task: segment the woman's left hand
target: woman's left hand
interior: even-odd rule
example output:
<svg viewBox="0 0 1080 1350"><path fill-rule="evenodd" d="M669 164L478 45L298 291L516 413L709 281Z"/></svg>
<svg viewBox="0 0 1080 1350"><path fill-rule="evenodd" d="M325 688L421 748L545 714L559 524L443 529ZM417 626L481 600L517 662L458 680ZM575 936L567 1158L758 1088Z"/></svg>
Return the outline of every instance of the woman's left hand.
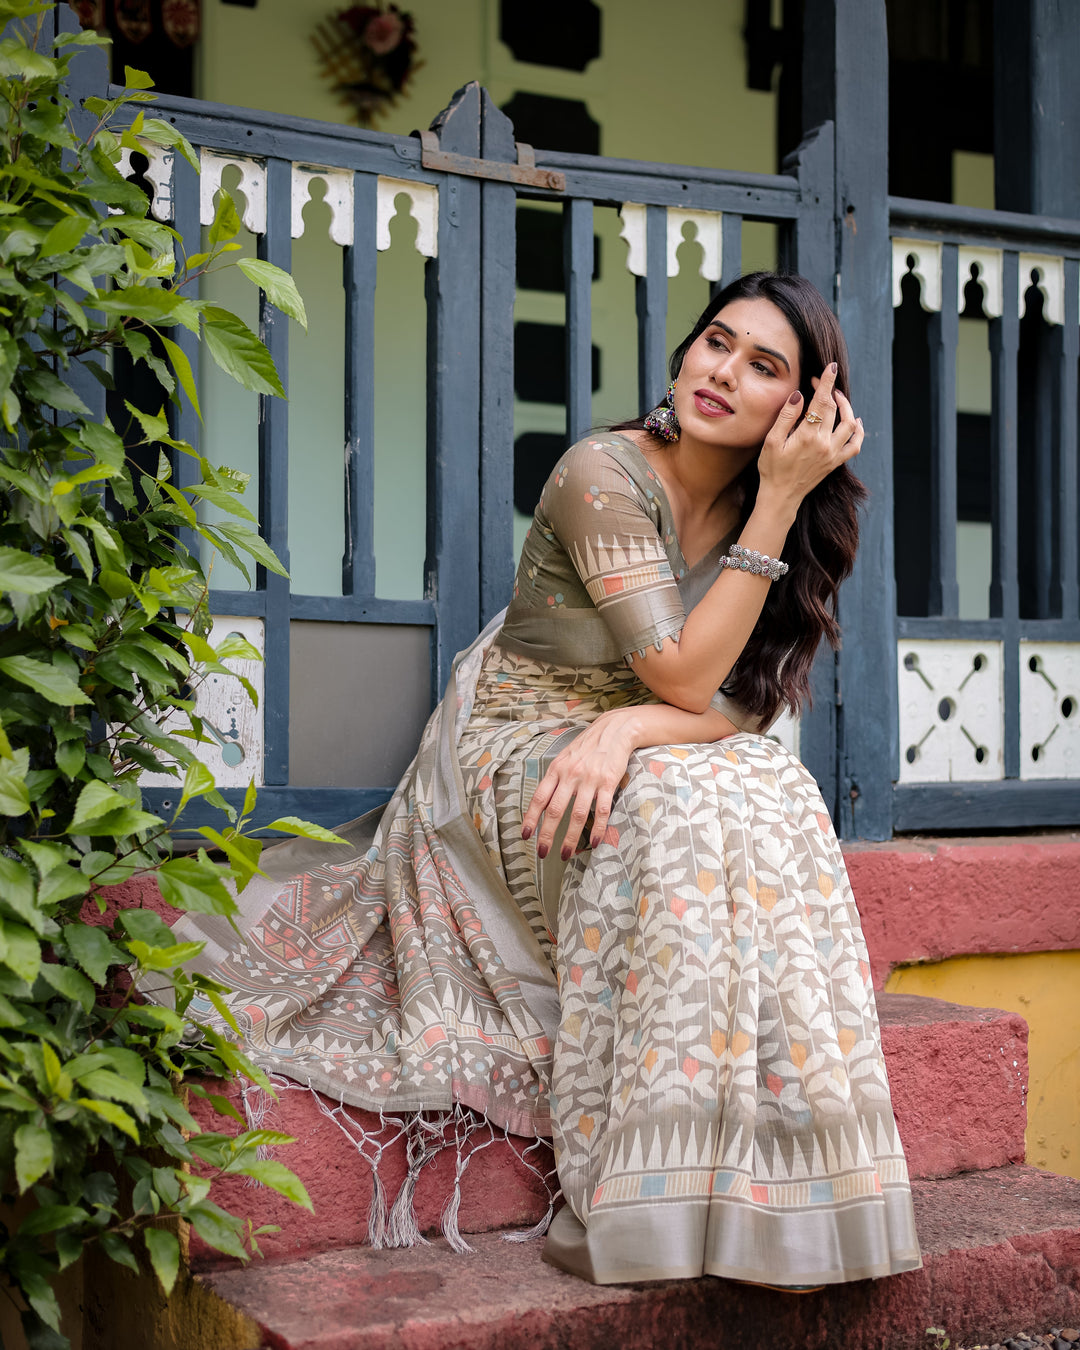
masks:
<svg viewBox="0 0 1080 1350"><path fill-rule="evenodd" d="M538 857L544 858L549 852L559 825L572 799L574 804L563 841L562 858L567 861L573 853L591 811L593 815L589 846L596 847L605 834L615 792L626 771L630 756L636 747L632 726L634 709L617 709L600 715L564 750L556 757L536 789L522 824L522 837L528 840L544 817L536 845Z"/></svg>

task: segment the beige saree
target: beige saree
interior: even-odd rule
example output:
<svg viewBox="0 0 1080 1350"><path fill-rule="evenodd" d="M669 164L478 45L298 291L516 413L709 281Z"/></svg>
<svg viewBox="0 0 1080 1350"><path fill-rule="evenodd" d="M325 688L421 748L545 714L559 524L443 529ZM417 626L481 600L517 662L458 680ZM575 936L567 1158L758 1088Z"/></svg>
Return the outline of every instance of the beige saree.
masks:
<svg viewBox="0 0 1080 1350"><path fill-rule="evenodd" d="M207 942L198 967L233 988L230 1004L257 1062L345 1103L398 1114L466 1107L518 1135L553 1136L566 1207L554 1219L544 1256L599 1283L713 1274L783 1285L819 1284L890 1274L920 1265L904 1159L893 1120L866 953L839 846L815 784L795 757L762 734L730 700L717 703L743 731L716 744L657 747L632 756L603 841L562 865L557 848L541 863L520 821L551 757L604 709L649 700L627 656L678 632L686 613L717 576L722 544L692 570L683 561L661 486L632 442L607 434L574 446L549 480L523 552L512 606L458 659L447 692L386 812L343 827L348 846L284 845L265 854L269 879L253 881L240 897L242 943L222 919L186 915L177 936Z"/></svg>

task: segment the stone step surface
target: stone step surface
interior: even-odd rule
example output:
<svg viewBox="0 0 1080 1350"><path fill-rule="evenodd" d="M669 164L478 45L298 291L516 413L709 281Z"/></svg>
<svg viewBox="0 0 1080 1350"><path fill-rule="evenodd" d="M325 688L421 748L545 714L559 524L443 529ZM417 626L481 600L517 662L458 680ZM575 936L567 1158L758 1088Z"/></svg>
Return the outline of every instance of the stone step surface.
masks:
<svg viewBox="0 0 1080 1350"><path fill-rule="evenodd" d="M943 1327L954 1345L988 1345L1024 1326L1075 1325L1080 1311L1080 1182L1020 1165L914 1183L917 1221L924 1254L924 1268L889 1279L837 1286L810 1295L783 1294L714 1279L597 1288L542 1263L540 1241L514 1245L494 1233L473 1239L473 1255L455 1256L442 1240L408 1250L343 1249L292 1262L263 1263L201 1276L224 1299L254 1319L263 1332L262 1346L274 1350L602 1350L652 1350L656 1347L793 1350L926 1350L928 1327Z"/></svg>
<svg viewBox="0 0 1080 1350"><path fill-rule="evenodd" d="M911 996L878 994L877 1000L895 1113L913 1177L936 1177L974 1169L997 1168L1024 1158L1025 1094L1027 1082L1027 1028L1018 1015ZM265 1123L296 1136L298 1143L276 1152L306 1183L314 1205L313 1215L297 1209L267 1189L253 1189L240 1179L223 1178L214 1194L226 1208L282 1230L259 1241L270 1259L283 1260L365 1242L372 1195L371 1169L345 1131L353 1123L384 1144L379 1171L391 1203L406 1174L405 1145L400 1126L390 1121L381 1131L378 1116L351 1108L339 1108L336 1119L328 1118L307 1088L283 1088ZM461 1185L460 1231L467 1234L533 1226L545 1215L555 1185L551 1150L487 1130L474 1135L463 1145L469 1161ZM445 1136L449 1148L421 1171L413 1204L421 1232L438 1232L444 1208L454 1191L456 1152L452 1128ZM191 1258L194 1269L210 1268L222 1259L192 1236ZM204 1102L193 1108L208 1129L229 1128ZM374 1141L364 1146L368 1160L375 1155Z"/></svg>

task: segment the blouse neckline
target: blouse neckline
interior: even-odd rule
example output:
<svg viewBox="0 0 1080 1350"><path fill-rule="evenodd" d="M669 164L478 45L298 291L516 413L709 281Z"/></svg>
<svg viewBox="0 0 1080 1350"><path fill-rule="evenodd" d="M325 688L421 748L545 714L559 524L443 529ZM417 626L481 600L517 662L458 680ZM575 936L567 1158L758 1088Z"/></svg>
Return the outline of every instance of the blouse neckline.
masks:
<svg viewBox="0 0 1080 1350"><path fill-rule="evenodd" d="M720 558L738 538L742 526L738 524L691 567L687 563L675 528L672 510L663 483L635 441L618 431L613 431L606 434L617 439L628 448L657 487L657 495L660 505L664 532L661 537L667 552L668 546L665 536L670 534L676 557L670 561L679 564L672 569L679 581L688 581L704 571L715 572Z"/></svg>

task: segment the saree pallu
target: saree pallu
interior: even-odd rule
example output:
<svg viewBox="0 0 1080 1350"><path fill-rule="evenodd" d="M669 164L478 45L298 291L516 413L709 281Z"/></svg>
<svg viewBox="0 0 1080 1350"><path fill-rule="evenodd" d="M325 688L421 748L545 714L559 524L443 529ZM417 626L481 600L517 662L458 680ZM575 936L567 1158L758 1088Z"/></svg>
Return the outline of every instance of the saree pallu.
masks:
<svg viewBox="0 0 1080 1350"><path fill-rule="evenodd" d="M714 744L659 747L632 755L602 843L562 864L557 846L543 862L520 834L522 815L551 758L601 712L650 697L625 664L568 668L500 648L495 623L458 662L446 698L429 723L416 758L378 824L368 816L344 828L348 846L285 844L264 854L268 879L255 879L240 897L242 945L225 920L195 914L181 919L176 936L208 942L196 967L234 989L229 1001L255 1062L348 1104L401 1114L466 1107L518 1135L553 1138L566 1206L553 1222L544 1255L555 1264L600 1283L714 1274L781 1285L821 1284L891 1274L920 1265L904 1158L893 1119L865 948L840 849L814 781L795 757L766 737L741 733Z"/></svg>

